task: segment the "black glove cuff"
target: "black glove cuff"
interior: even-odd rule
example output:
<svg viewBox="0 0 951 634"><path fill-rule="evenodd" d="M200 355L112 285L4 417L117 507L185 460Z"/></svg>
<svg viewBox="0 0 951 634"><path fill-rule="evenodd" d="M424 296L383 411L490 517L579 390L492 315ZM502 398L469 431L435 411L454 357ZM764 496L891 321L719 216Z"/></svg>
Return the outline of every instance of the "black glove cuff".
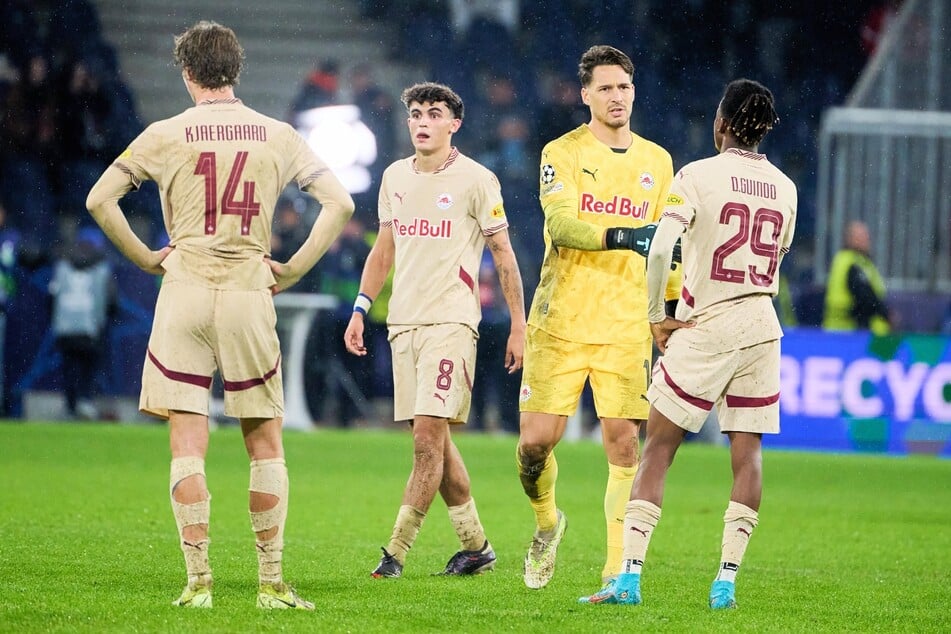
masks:
<svg viewBox="0 0 951 634"><path fill-rule="evenodd" d="M634 233L632 228L624 227L614 227L606 230L605 239L607 249L632 249L631 244L633 240Z"/></svg>

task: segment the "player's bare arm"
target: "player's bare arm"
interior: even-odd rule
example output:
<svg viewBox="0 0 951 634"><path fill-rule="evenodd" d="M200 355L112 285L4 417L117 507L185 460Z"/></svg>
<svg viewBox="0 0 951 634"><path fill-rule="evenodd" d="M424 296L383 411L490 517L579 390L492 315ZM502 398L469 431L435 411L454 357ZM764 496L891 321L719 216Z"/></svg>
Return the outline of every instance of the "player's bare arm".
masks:
<svg viewBox="0 0 951 634"><path fill-rule="evenodd" d="M494 261L499 278L500 286L509 309L511 321L511 327L505 354L505 365L509 373L513 373L522 367L524 350L526 325L523 284L515 255L511 245L507 230L503 230L486 237L486 242Z"/></svg>
<svg viewBox="0 0 951 634"><path fill-rule="evenodd" d="M368 298L372 302L380 293L393 265L395 257L395 243L391 226L381 226L376 240L366 260L360 282L360 295ZM349 353L359 356L368 354L363 340L364 326L364 314L358 310L354 310L344 335L344 344Z"/></svg>
<svg viewBox="0 0 951 634"><path fill-rule="evenodd" d="M321 210L311 229L308 238L286 264L280 263L269 259L268 263L278 284L271 290L275 294L292 286L306 274L326 252L339 235L354 212L354 203L350 195L333 173L329 169L305 186L304 190L321 204Z"/></svg>
<svg viewBox="0 0 951 634"><path fill-rule="evenodd" d="M173 246L167 246L157 250L151 250L132 230L118 203L121 198L132 189L133 184L129 175L114 166L110 166L105 171L87 196L86 205L89 212L105 234L124 256L147 273L159 275L165 273L161 264L172 250Z"/></svg>

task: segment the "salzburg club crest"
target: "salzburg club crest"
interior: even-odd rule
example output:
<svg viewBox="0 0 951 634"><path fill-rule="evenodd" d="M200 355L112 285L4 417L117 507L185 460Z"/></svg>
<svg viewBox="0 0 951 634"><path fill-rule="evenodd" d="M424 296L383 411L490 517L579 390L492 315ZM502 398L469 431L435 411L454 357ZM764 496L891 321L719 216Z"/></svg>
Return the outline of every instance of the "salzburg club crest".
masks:
<svg viewBox="0 0 951 634"><path fill-rule="evenodd" d="M648 190L652 189L655 184L655 180L653 176L650 172L643 172L639 177L638 181L644 190Z"/></svg>
<svg viewBox="0 0 951 634"><path fill-rule="evenodd" d="M526 384L523 384L520 389L519 398L520 402L526 402L530 399L532 395L532 391L530 386Z"/></svg>
<svg viewBox="0 0 951 634"><path fill-rule="evenodd" d="M438 195L436 199L436 204L440 209L445 210L451 207L454 202L452 196L448 193L443 193Z"/></svg>

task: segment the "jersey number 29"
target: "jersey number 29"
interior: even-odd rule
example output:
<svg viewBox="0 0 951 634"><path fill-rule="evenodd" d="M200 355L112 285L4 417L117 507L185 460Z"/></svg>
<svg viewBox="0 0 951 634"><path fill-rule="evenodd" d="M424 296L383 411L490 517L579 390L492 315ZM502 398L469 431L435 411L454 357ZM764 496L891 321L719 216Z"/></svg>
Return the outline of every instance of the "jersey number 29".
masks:
<svg viewBox="0 0 951 634"><path fill-rule="evenodd" d="M746 271L726 267L726 259L749 242L749 249L754 255L766 257L768 261L765 273L752 264L747 266L751 283L756 286L767 287L771 285L778 266L779 254L779 239L784 222L783 215L778 211L762 207L751 213L747 205L735 202L730 202L725 204L721 210L719 221L721 225L730 225L738 221L737 232L716 249L714 253L710 277L714 280L742 284L746 282Z"/></svg>

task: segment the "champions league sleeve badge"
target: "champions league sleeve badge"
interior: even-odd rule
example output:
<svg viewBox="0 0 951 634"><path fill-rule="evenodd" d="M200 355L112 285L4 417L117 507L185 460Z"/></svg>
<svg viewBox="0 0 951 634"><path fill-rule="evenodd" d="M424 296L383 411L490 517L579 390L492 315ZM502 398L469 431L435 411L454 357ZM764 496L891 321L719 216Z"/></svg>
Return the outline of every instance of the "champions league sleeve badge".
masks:
<svg viewBox="0 0 951 634"><path fill-rule="evenodd" d="M540 171L540 177L541 183L547 185L552 183L555 177L555 171L554 167L550 164L546 164L541 166Z"/></svg>

